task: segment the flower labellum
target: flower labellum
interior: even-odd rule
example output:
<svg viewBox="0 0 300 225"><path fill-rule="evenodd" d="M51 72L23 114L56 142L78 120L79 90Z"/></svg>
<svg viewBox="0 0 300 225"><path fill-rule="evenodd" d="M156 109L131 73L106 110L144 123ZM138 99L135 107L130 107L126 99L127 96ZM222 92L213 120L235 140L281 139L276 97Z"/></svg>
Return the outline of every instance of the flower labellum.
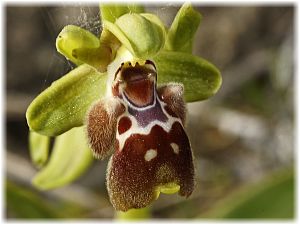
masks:
<svg viewBox="0 0 300 225"><path fill-rule="evenodd" d="M111 202L117 210L126 211L132 208L141 208L148 205L157 198L160 192L169 193L176 191L182 196L188 197L194 189L194 174L193 157L188 137L184 129L186 110L183 98L183 84L173 83L157 86L157 72L153 61L147 60L142 62L123 62L116 72L112 86L112 95L97 102L91 107L87 119L87 131L90 147L97 158L104 158L114 151L109 163L107 175L107 186Z"/></svg>

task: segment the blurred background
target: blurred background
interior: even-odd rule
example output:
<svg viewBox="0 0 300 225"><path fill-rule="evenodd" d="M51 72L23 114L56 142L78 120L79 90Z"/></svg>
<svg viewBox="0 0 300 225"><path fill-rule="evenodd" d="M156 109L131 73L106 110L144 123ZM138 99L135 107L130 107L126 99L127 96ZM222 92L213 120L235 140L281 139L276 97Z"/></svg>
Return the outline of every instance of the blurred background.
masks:
<svg viewBox="0 0 300 225"><path fill-rule="evenodd" d="M223 79L222 87L214 97L205 101L188 104L188 122L187 129L194 152L196 171L196 190L187 200L177 195L162 195L152 206L152 216L157 219L218 218L244 219L273 218L294 218L295 200L294 175L295 159L295 110L294 100L295 26L295 6L291 5L229 6L219 6L193 5L202 14L203 18L195 39L194 54L210 61L220 69ZM38 171L31 163L28 146L28 129L25 117L26 110L31 101L54 81L75 67L55 50L55 39L64 26L68 24L78 25L96 34L101 32L98 5L73 4L57 5L5 5L6 30L5 34L6 82L6 151L5 202L6 216L9 220L33 218L81 218L85 219L98 218L110 219L114 217L114 211L109 201L105 185L105 173L107 161L95 161L90 169L77 180L70 185L45 192L39 191L32 186L31 180ZM157 5L146 5L146 10L156 14L169 26L180 6L172 3Z"/></svg>

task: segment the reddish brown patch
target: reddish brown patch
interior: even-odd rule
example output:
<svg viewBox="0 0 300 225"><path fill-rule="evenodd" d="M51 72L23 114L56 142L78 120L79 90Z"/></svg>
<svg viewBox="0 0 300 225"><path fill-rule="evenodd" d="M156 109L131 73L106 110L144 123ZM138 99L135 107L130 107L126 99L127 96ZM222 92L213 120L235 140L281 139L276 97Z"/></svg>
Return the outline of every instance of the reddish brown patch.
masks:
<svg viewBox="0 0 300 225"><path fill-rule="evenodd" d="M122 134L128 130L129 130L132 124L131 120L129 120L131 119L127 117L123 117L119 120L118 125L118 133L121 134Z"/></svg>
<svg viewBox="0 0 300 225"><path fill-rule="evenodd" d="M153 101L153 88L154 82L150 80L143 80L139 81L130 83L127 83L125 90L126 95L131 102L137 106L142 107L142 106L146 106L152 103Z"/></svg>
<svg viewBox="0 0 300 225"><path fill-rule="evenodd" d="M122 151L116 151L112 159L111 167L108 174L108 188L111 201L116 210L126 211L131 208L141 208L150 204L155 198L155 188L160 185L171 182L175 182L180 185L179 195L188 197L192 192L194 188L194 171L192 154L188 138L180 123L176 122L169 133L165 132L161 127L157 125L152 128L149 135L133 134L126 141ZM153 149L157 150L157 156L150 161L146 161L144 157L148 149ZM175 142L180 150L178 154L175 154L170 144Z"/></svg>

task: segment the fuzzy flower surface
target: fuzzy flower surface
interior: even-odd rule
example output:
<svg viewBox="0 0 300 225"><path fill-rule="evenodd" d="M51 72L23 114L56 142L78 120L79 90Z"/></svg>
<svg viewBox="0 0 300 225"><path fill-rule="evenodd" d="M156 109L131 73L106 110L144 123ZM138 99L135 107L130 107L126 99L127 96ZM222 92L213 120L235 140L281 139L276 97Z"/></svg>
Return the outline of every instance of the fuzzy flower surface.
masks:
<svg viewBox="0 0 300 225"><path fill-rule="evenodd" d="M183 4L168 29L156 15L144 12L144 7L137 5L120 5L106 4L100 6L101 21L103 26L100 38L86 30L74 25L68 25L59 34L56 41L56 50L78 66L56 81L33 100L27 109L26 116L30 130L29 134L30 150L32 161L40 170L33 180L33 185L42 190L46 190L63 186L73 181L85 172L93 162L93 158L102 159L111 156L108 164L106 182L110 200L116 210L126 211L132 208L143 208L150 204L162 193L172 194L176 193L187 198L194 190L194 170L192 149L185 131L186 102L200 101L215 95L221 84L221 75L216 67L204 59L192 54L194 37L201 20L201 15L188 4ZM52 155L48 161L49 143L51 137L55 138Z"/></svg>

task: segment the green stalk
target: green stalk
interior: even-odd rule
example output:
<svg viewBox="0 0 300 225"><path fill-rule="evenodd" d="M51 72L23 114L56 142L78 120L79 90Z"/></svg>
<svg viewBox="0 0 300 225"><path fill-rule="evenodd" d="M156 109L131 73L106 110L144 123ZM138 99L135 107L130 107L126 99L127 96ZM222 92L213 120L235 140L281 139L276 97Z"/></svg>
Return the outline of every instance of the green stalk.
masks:
<svg viewBox="0 0 300 225"><path fill-rule="evenodd" d="M125 212L120 211L116 211L115 214L115 219L118 221L139 220L143 220L150 219L151 217L151 210L149 206L144 208L138 209L131 209Z"/></svg>

